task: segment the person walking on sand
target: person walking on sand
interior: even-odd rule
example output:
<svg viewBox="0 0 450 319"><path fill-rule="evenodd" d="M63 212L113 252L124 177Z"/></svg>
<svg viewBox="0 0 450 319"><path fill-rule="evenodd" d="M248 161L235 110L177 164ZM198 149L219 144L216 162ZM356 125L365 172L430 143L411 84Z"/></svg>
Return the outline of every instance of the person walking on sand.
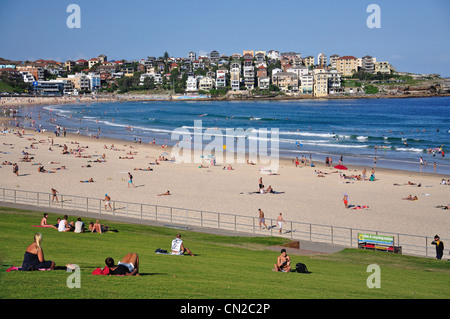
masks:
<svg viewBox="0 0 450 319"><path fill-rule="evenodd" d="M259 213L259 225L260 229L262 229L261 226L263 224L267 230L268 228L265 222L264 212L260 209L258 209Z"/></svg>
<svg viewBox="0 0 450 319"><path fill-rule="evenodd" d="M104 207L105 205L105 209L106 211L108 206L110 209L111 210L112 210L111 203L110 204L111 198L112 197L108 196L108 194L105 194L104 203L105 201Z"/></svg>
<svg viewBox="0 0 450 319"><path fill-rule="evenodd" d="M348 208L348 195L345 193L344 192L344 196L342 200L344 202L345 208Z"/></svg>
<svg viewBox="0 0 450 319"><path fill-rule="evenodd" d="M134 188L136 187L133 183L133 177L129 171L128 174L129 179L128 184L128 188L130 187L130 183Z"/></svg>
<svg viewBox="0 0 450 319"><path fill-rule="evenodd" d="M19 168L16 162L15 164L14 162L13 167L13 173L17 175L15 176L19 176Z"/></svg>
<svg viewBox="0 0 450 319"><path fill-rule="evenodd" d="M286 223L282 216L282 214L281 212L277 218L277 223L279 228L279 232L281 235L282 231L282 228L283 222Z"/></svg>

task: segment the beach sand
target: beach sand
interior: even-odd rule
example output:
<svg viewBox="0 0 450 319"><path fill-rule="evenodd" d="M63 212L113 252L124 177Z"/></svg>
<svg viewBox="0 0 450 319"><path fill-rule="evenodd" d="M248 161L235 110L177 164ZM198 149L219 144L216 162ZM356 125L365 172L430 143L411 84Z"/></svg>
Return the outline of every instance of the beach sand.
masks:
<svg viewBox="0 0 450 319"><path fill-rule="evenodd" d="M294 165L291 159L280 159L279 175L261 174L260 165L251 165L244 163L232 163L233 170L222 170L227 164L202 163L208 168L199 168L199 163L162 162L158 165L151 165L164 151L171 155L171 148L165 149L160 145L145 145L102 137L98 139L69 133L66 137L56 137L53 132L36 132L32 130L24 130L25 134L21 137L16 134L17 129L8 122L11 118L2 118L10 132L0 135L0 163L6 161L19 164L19 176L14 175L11 165L0 165L1 182L0 187L31 191L50 192L53 187L61 194L76 195L103 199L106 193L114 200L184 208L257 217L259 207L264 211L266 219L276 219L280 212L286 221L290 221L414 235L431 236L438 234L443 238L450 238L450 212L434 206L450 204L450 186L440 184L442 178L449 179L448 175L431 174L382 169L375 169L375 182L343 179L340 174L361 175L362 167L348 166L350 170L340 171L315 161L315 167ZM266 189L270 184L275 191L284 192L280 194L257 194L260 176ZM345 193L349 195L349 205L367 205L367 209L346 209L342 200ZM81 158L75 154L62 154L64 144L71 150L82 147ZM38 173L39 165L50 171L65 165L66 170L54 170L55 173ZM22 151L30 152L31 162L22 162ZM128 172L132 172L134 187L128 187ZM410 195L419 197L417 201L401 200ZM89 162L100 158L104 153L106 162ZM172 196L156 196L169 190ZM322 178L315 173L319 169L325 173ZM96 182L88 183L79 182L91 178ZM410 181L423 186L404 185ZM150 167L153 171L133 170ZM366 166L368 178L372 168ZM89 164L93 167L84 167Z"/></svg>

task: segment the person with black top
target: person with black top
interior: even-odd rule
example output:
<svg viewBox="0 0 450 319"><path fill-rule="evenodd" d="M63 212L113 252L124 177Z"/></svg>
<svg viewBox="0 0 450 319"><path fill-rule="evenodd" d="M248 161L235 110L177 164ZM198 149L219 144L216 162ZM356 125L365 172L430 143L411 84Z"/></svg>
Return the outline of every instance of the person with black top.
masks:
<svg viewBox="0 0 450 319"><path fill-rule="evenodd" d="M105 263L109 270L109 275L114 275L139 276L139 256L135 253L128 253L116 266L113 258L109 257L105 259Z"/></svg>
<svg viewBox="0 0 450 319"><path fill-rule="evenodd" d="M51 270L55 268L55 263L49 260L45 260L41 242L42 242L42 237L41 233L36 233L34 236L34 240L32 244L28 246L25 253L23 262L22 267L18 270L25 271L35 270L42 269L51 269Z"/></svg>
<svg viewBox="0 0 450 319"><path fill-rule="evenodd" d="M444 248L444 243L441 241L439 236L437 235L435 235L434 240L432 243L434 245L436 245L436 258L438 259L442 259Z"/></svg>

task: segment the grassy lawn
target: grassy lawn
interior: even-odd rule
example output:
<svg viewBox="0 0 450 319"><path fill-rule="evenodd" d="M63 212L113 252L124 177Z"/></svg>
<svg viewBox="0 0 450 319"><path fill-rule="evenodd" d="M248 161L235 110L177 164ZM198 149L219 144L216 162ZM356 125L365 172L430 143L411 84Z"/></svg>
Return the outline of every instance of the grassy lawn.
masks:
<svg viewBox="0 0 450 319"><path fill-rule="evenodd" d="M363 299L374 298L437 299L450 297L450 261L438 260L351 249L328 255L305 256L291 255L293 263L304 262L311 274L277 273L271 271L279 253L266 248L290 240L271 237L230 237L186 231L181 231L186 246L192 250L196 256L175 256L154 254L157 248L168 249L178 230L132 224L102 222L119 231L101 234L83 233L60 233L54 229L30 227L39 223L43 213L0 208L0 240L1 244L0 299L129 299L300 299ZM21 266L26 247L31 243L35 232L43 233L43 247L46 259L55 261L57 267L72 263L79 265L81 270L81 288L68 288L66 282L71 274L65 270L22 272L4 272L10 265ZM113 257L116 263L129 252L139 253L141 277L95 276L91 274L96 267L104 267L105 257ZM380 278L381 288L368 288L366 282L371 272L367 272L367 266L376 263L380 268ZM49 213L49 222L55 222L58 216ZM77 216L70 216L68 220L75 220ZM85 223L90 221L83 217Z"/></svg>
<svg viewBox="0 0 450 319"><path fill-rule="evenodd" d="M13 87L12 87L6 83L2 81L0 81L0 92L6 92L13 93L15 92Z"/></svg>

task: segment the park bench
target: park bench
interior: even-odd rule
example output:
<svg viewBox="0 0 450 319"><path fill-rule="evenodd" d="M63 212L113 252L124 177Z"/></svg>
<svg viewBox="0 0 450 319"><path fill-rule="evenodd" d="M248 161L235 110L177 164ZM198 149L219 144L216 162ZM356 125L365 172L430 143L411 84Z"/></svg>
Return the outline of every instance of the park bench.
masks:
<svg viewBox="0 0 450 319"><path fill-rule="evenodd" d="M393 253L402 254L402 246L395 246L394 241L394 237L388 236L369 234L359 233L358 236L358 248L372 250L389 252Z"/></svg>

